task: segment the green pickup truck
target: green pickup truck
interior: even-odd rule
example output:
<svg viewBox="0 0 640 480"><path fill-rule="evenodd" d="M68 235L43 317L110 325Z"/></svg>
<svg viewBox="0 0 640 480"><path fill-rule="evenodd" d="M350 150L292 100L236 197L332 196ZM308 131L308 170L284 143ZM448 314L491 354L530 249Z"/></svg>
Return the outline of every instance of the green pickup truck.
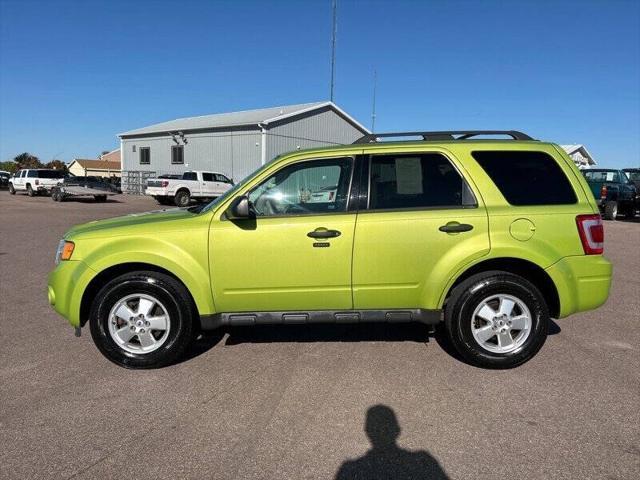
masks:
<svg viewBox="0 0 640 480"><path fill-rule="evenodd" d="M633 218L637 210L640 209L640 190L637 184L633 179L638 177L638 169L627 169L623 170L613 169L591 169L583 171L583 173L595 198L599 208L605 220L615 220L619 213L628 218Z"/></svg>

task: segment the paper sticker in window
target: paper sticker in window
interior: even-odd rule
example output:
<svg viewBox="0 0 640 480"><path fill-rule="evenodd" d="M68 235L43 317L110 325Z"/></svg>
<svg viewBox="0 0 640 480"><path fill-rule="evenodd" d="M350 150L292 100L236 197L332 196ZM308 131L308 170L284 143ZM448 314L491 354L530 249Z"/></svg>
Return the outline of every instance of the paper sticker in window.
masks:
<svg viewBox="0 0 640 480"><path fill-rule="evenodd" d="M397 190L397 194L423 194L422 177L421 157L402 157L395 159Z"/></svg>

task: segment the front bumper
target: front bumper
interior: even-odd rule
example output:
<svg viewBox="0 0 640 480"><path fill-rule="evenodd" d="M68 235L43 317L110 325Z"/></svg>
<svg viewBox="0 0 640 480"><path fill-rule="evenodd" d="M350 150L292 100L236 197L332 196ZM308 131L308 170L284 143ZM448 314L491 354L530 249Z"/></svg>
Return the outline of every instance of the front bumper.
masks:
<svg viewBox="0 0 640 480"><path fill-rule="evenodd" d="M61 261L53 271L48 275L48 299L55 311L65 318L74 327L80 327L80 308L83 294L87 286L91 280L97 273L82 261L70 261Z"/></svg>
<svg viewBox="0 0 640 480"><path fill-rule="evenodd" d="M609 295L612 275L612 265L607 259L600 255L583 255L565 257L545 270L554 282L557 288L560 300L560 310L559 319L575 313L594 309L605 303Z"/></svg>

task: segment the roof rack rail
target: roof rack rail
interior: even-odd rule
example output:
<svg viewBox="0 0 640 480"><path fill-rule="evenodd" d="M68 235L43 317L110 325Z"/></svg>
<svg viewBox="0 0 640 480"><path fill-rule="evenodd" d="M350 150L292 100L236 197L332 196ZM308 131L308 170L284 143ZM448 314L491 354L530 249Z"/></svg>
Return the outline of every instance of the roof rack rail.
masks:
<svg viewBox="0 0 640 480"><path fill-rule="evenodd" d="M400 137L422 137L424 141L466 140L481 135L505 135L510 136L513 140L530 141L534 139L522 132L514 130L469 130L467 131L439 131L417 132L373 133L365 135L353 142L355 144L376 143L379 138Z"/></svg>

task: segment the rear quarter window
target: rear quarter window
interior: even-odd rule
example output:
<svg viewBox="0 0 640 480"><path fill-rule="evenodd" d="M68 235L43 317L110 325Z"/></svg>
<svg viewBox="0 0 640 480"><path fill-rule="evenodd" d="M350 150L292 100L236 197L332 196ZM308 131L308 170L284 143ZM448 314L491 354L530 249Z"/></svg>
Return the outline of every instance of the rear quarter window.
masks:
<svg viewBox="0 0 640 480"><path fill-rule="evenodd" d="M516 206L552 205L575 204L577 200L575 193L568 179L554 158L544 152L504 151L476 151L471 154L492 180L509 204Z"/></svg>

